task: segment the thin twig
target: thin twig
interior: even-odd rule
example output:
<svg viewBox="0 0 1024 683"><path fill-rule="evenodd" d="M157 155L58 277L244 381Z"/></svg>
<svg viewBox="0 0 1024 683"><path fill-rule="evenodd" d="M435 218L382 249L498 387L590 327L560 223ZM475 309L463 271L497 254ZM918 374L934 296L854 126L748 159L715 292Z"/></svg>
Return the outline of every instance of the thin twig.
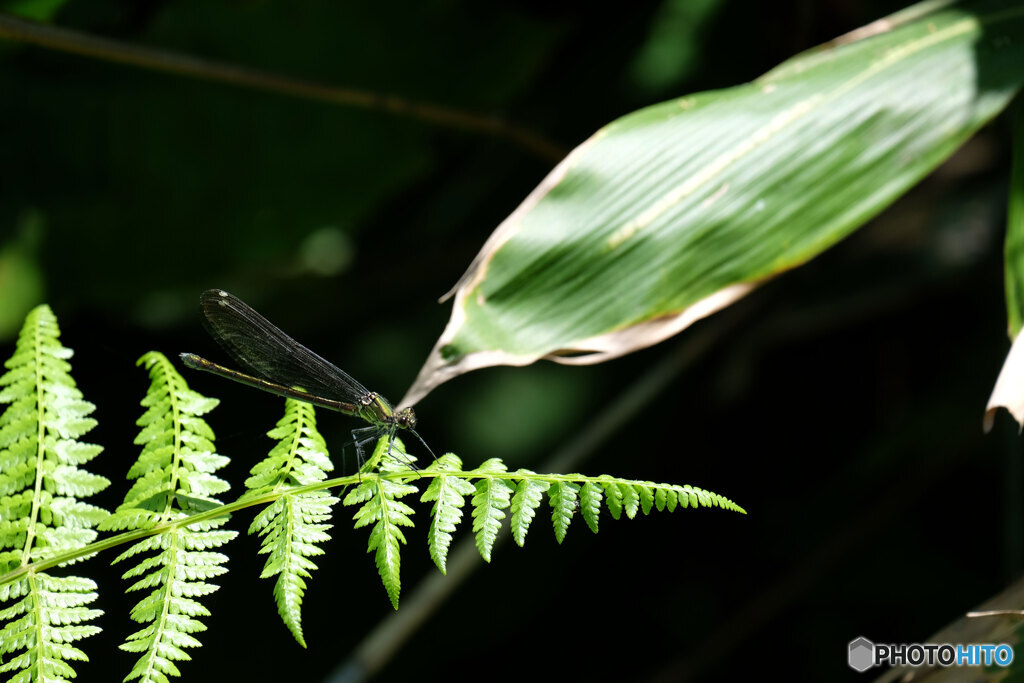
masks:
<svg viewBox="0 0 1024 683"><path fill-rule="evenodd" d="M558 162L569 151L562 145L499 117L472 113L434 104L414 101L395 96L350 89L294 79L240 66L214 62L178 53L125 43L51 25L42 24L0 13L0 38L31 44L50 49L138 67L280 94L365 109L381 111L446 127L481 133L513 142L548 162Z"/></svg>

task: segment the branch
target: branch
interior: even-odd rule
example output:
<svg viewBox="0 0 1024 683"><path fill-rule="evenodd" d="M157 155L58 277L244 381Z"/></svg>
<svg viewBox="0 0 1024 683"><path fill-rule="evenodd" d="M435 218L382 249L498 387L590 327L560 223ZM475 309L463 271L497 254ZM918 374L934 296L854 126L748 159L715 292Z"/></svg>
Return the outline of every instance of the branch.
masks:
<svg viewBox="0 0 1024 683"><path fill-rule="evenodd" d="M294 79L236 65L213 62L183 54L125 43L51 25L42 24L0 13L0 38L31 44L50 49L138 67L280 94L357 108L380 111L445 127L480 133L512 142L547 162L558 163L569 151L560 144L499 117L472 113L434 104L414 101L395 96L350 89Z"/></svg>

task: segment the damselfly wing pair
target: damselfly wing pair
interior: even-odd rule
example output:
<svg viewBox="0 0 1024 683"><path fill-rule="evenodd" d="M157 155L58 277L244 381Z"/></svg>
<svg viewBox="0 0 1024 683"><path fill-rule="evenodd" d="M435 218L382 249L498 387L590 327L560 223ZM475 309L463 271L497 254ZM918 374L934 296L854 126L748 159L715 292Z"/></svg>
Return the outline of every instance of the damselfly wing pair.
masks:
<svg viewBox="0 0 1024 683"><path fill-rule="evenodd" d="M409 430L433 456L432 452L415 430L416 417L412 407L395 410L383 396L366 388L342 370L293 339L241 300L225 291L216 289L202 292L200 303L206 329L228 354L245 372L228 368L191 353L181 353L181 359L187 367L211 373L258 389L360 418L369 423L368 427L353 430L352 434L360 465L364 461L363 446L373 440L388 436L388 451L398 429Z"/></svg>

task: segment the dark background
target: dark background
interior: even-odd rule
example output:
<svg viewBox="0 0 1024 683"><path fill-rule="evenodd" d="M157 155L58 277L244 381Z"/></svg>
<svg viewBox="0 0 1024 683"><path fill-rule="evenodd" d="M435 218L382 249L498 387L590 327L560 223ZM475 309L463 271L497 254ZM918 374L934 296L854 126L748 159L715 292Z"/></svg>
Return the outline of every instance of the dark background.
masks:
<svg viewBox="0 0 1024 683"><path fill-rule="evenodd" d="M425 622L379 677L450 681L480 668L500 678L627 680L744 680L770 669L795 680L858 679L846 666L845 644L860 634L878 642L918 642L999 590L1022 569L1019 440L1005 413L986 437L981 414L1007 348L1001 256L1007 185L1009 127L1004 116L878 219L828 253L667 343L602 366L572 369L551 364L479 371L442 386L418 406L422 434L436 451L456 451L470 467L499 456L511 467L542 468L546 456L579 437L618 396L675 354L690 359L662 392L577 467L583 472L697 485L736 500L749 514L700 509L615 522L605 512L596 537L577 519L559 547L543 508L522 550L508 543ZM216 286L237 294L294 336L395 401L408 387L450 314L435 300L457 280L488 235L554 165L512 142L383 114L182 78L0 41L0 349L7 357L27 307L46 300L58 315L65 344L75 349L74 375L101 425L87 436L106 450L90 467L116 483L93 501L112 509L121 502L147 376L133 364L145 351L191 352L226 360L199 325L198 292ZM590 2L407 2L394 4L192 0L7 2L0 9L27 11L84 32L297 77L505 117L570 148L617 116L667 98L747 82L796 53L903 7L900 2L679 0L608 5ZM278 619L256 540L240 536L193 662L180 663L186 680L324 680L392 609L366 549L366 530L351 530L351 509L338 508L335 535L307 593L303 616L309 651L299 648ZM279 399L187 370L192 387L223 402L208 418L232 464L222 472L238 494L247 471L271 446L263 435L281 415ZM133 628L122 582L107 553L77 568L100 581L103 634L82 643L93 662L77 666L80 681L120 680L135 659L116 647ZM432 571L424 540L429 507L420 503L402 558L403 599ZM320 414L328 445L345 442L352 419ZM242 513L233 525L244 532L252 514Z"/></svg>

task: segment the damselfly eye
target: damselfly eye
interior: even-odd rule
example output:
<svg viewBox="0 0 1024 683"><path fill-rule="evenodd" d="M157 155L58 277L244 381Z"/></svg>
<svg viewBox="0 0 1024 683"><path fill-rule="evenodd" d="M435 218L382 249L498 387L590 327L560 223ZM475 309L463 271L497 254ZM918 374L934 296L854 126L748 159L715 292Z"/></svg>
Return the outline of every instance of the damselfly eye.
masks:
<svg viewBox="0 0 1024 683"><path fill-rule="evenodd" d="M396 420L400 427L410 429L415 427L417 420L414 412L412 408L404 408L396 413Z"/></svg>

